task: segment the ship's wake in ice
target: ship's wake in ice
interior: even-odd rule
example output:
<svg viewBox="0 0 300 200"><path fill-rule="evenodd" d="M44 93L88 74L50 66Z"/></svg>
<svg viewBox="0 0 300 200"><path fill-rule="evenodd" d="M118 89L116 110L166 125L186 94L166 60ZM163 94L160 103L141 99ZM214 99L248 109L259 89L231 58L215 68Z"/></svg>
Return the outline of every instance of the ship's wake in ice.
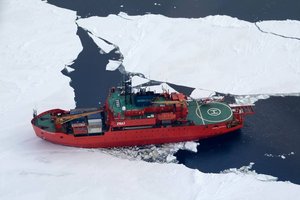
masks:
<svg viewBox="0 0 300 200"><path fill-rule="evenodd" d="M176 157L173 155L179 150L186 150L194 152L197 152L197 147L199 143L195 142L183 142L179 143L174 143L158 145L153 145L129 147L117 148L105 149L101 149L100 151L105 153L116 157L121 158L132 160L141 160L149 162L164 163L177 163ZM100 150L88 150L91 151L98 151Z"/></svg>

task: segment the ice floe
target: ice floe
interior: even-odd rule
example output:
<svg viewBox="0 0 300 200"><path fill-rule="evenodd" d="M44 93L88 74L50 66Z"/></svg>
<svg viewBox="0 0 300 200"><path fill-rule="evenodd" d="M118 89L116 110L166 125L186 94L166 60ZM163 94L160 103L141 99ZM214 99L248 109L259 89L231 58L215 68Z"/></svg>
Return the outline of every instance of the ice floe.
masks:
<svg viewBox="0 0 300 200"><path fill-rule="evenodd" d="M118 46L124 58L123 64L128 72L140 72L151 79L215 91L240 95L259 94L273 94L280 93L284 94L299 93L300 89L300 45L299 40L294 40L262 32L257 26L258 24L270 31L284 30L288 31L288 27L292 27L290 32L297 35L300 25L299 21L266 21L255 24L226 16L211 16L196 19L170 18L159 15L130 16L124 13L117 15L110 15L106 17L93 17L77 20L78 25L92 32L93 35L103 38Z"/></svg>

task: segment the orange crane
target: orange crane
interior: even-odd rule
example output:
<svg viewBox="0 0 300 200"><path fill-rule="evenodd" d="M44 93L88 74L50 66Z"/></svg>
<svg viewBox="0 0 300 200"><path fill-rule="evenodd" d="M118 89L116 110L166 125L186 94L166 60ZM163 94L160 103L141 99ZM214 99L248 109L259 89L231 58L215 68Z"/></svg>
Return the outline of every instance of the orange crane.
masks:
<svg viewBox="0 0 300 200"><path fill-rule="evenodd" d="M99 113L103 111L103 109L98 110L89 112L85 112L80 114L68 115L56 116L55 119L56 124L61 124L61 125L67 122L71 121L75 119L79 119L78 118L87 116L93 114Z"/></svg>

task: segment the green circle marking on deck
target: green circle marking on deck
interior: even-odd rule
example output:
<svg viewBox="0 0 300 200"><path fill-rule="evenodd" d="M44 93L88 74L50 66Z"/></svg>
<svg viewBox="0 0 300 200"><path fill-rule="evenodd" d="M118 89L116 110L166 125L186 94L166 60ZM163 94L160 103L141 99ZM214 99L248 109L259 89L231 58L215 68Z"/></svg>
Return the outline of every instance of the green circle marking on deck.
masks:
<svg viewBox="0 0 300 200"><path fill-rule="evenodd" d="M195 111L198 118L199 118L202 120L203 124L207 124L223 122L228 120L231 119L233 114L231 108L226 104L218 102L214 102L202 105L199 105L197 101L197 106Z"/></svg>

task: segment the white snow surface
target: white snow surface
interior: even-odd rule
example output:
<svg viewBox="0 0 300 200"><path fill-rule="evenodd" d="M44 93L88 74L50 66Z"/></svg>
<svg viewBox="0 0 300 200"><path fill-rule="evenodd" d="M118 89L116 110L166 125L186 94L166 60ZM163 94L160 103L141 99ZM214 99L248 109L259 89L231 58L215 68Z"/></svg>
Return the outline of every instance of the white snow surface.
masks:
<svg viewBox="0 0 300 200"><path fill-rule="evenodd" d="M66 69L68 73L70 73L74 71L74 69L68 66L65 66L65 70Z"/></svg>
<svg viewBox="0 0 300 200"><path fill-rule="evenodd" d="M194 89L190 96L192 98L196 99L210 97L216 94L214 91L210 91L201 89L196 88L198 89Z"/></svg>
<svg viewBox="0 0 300 200"><path fill-rule="evenodd" d="M243 95L252 94L300 93L300 44L299 40L285 38L262 32L252 23L227 16L211 16L196 19L170 18L158 15L129 16L123 12L118 15L110 15L106 17L93 17L77 20L80 26L90 31L95 35L105 39L118 46L124 58L123 64L128 72L140 72L154 80L162 81L220 92ZM292 27L291 33L296 34L300 27L299 21L268 21L259 23L269 31L288 30Z"/></svg>
<svg viewBox="0 0 300 200"><path fill-rule="evenodd" d="M132 86L134 87L139 85L144 84L150 81L149 79L144 78L137 76L133 76L132 79Z"/></svg>
<svg viewBox="0 0 300 200"><path fill-rule="evenodd" d="M162 164L124 159L107 154L104 150L94 151L96 150L74 148L51 144L36 137L30 124L31 116L31 110L34 106L40 111L56 107L67 108L74 108L73 91L69 84L69 79L61 74L61 70L75 59L81 50L80 40L76 35L75 12L58 8L38 0L3 0L1 4L0 41L0 94L0 120L2 125L0 129L0 200L23 200L59 199L63 200L102 199L108 200L113 199L143 199L147 200L160 199L166 200L183 199L187 200L202 199L293 199L300 195L300 186L288 182L262 181L252 174L235 173L219 174L208 174L176 164Z"/></svg>
<svg viewBox="0 0 300 200"><path fill-rule="evenodd" d="M200 143L192 142L186 142L184 146L186 150L188 150L196 153L197 151L197 147L199 144Z"/></svg>
<svg viewBox="0 0 300 200"><path fill-rule="evenodd" d="M106 67L106 70L111 71L116 71L114 70L118 69L118 67L123 63L121 61L115 60L109 60L109 62Z"/></svg>
<svg viewBox="0 0 300 200"><path fill-rule="evenodd" d="M101 39L97 37L92 34L88 33L89 36L91 37L98 47L101 47L101 49L104 53L108 53L114 49L116 47L112 45L107 43Z"/></svg>
<svg viewBox="0 0 300 200"><path fill-rule="evenodd" d="M263 31L276 34L281 35L286 37L297 38L300 40L300 21L292 20L286 20L282 21L262 21L257 23L257 24Z"/></svg>
<svg viewBox="0 0 300 200"><path fill-rule="evenodd" d="M147 91L155 91L157 93L169 92L168 93L178 92L166 83L161 83L160 85L156 85L150 86L145 87Z"/></svg>

